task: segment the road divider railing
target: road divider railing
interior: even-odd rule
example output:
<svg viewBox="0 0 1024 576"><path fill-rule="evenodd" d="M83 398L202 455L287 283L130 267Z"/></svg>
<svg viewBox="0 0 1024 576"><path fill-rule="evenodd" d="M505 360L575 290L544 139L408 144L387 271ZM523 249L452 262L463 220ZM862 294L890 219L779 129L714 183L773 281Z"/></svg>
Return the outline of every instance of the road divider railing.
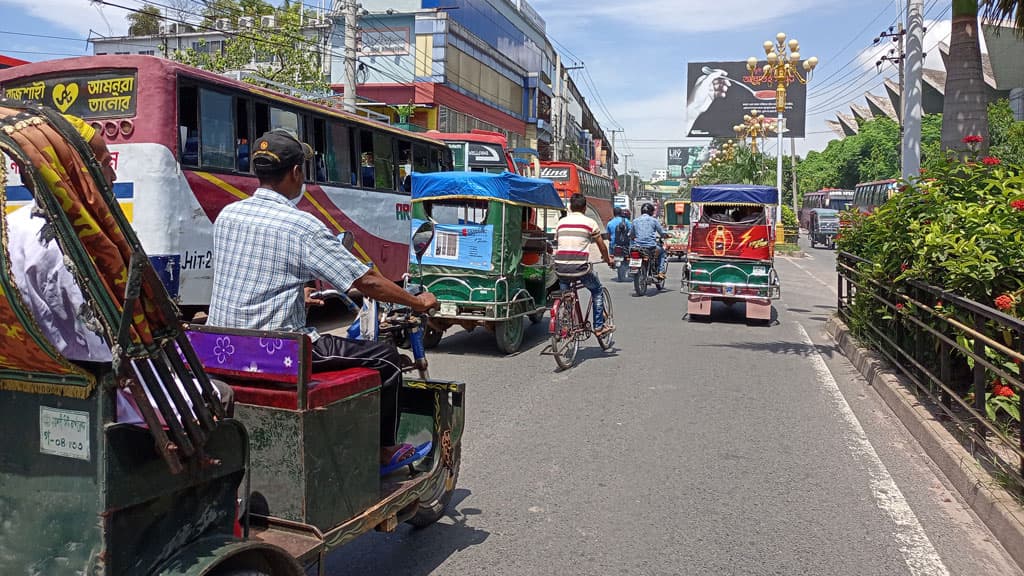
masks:
<svg viewBox="0 0 1024 576"><path fill-rule="evenodd" d="M939 418L949 420L961 433L959 439L1004 487L1016 493L1019 501L1024 495L1024 389L1021 367L1024 362L1024 321L998 310L939 287L912 279L898 282L887 279L873 262L846 252L837 254L838 314L858 339L888 360L913 385L918 394L930 398Z"/></svg>

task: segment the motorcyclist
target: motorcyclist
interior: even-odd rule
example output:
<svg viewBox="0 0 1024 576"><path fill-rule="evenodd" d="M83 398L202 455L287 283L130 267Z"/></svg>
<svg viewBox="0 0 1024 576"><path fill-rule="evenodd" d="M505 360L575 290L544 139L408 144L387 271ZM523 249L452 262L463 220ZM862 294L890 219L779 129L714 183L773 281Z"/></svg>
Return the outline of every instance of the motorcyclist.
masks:
<svg viewBox="0 0 1024 576"><path fill-rule="evenodd" d="M629 212L618 207L614 207L613 211L614 217L608 223L606 228L609 235L609 245L615 256L624 256L630 244L630 231L632 226L627 214ZM617 278L620 282L625 281L626 272L628 269L628 262L623 259L617 269Z"/></svg>
<svg viewBox="0 0 1024 576"><path fill-rule="evenodd" d="M657 248L658 260L658 271L657 278L660 282L665 280L667 264L666 253L660 241L668 235L661 224L653 215L655 210L654 205L650 203L644 203L641 208L641 215L633 221L631 235L633 239L633 246L637 248Z"/></svg>

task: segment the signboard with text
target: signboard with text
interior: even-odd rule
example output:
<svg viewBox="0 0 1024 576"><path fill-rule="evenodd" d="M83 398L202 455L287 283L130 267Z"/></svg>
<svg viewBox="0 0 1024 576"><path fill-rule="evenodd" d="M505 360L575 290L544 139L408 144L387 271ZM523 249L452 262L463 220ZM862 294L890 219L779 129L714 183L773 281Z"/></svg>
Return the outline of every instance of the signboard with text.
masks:
<svg viewBox="0 0 1024 576"><path fill-rule="evenodd" d="M743 121L743 115L756 111L768 117L776 117L776 86L774 82L755 84L746 67L746 62L689 62L687 69L687 93L685 131L687 137L717 137L730 138L736 136L733 127ZM786 128L785 136L801 138L805 136L806 86L795 79L788 86L786 92L786 109L784 113ZM756 73L760 74L761 68L766 62L759 62Z"/></svg>
<svg viewBox="0 0 1024 576"><path fill-rule="evenodd" d="M3 93L6 98L21 100L35 101L55 108L61 112L87 119L133 116L135 112L138 86L136 71L112 71L86 75L55 77L43 79L4 83Z"/></svg>

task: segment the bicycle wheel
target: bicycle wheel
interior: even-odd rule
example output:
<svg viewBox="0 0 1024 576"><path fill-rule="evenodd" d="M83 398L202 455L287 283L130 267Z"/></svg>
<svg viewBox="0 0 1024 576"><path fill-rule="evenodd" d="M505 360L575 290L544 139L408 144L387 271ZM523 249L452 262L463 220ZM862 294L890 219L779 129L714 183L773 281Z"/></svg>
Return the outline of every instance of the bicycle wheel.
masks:
<svg viewBox="0 0 1024 576"><path fill-rule="evenodd" d="M575 317L576 301L574 296L570 295L562 298L559 303L553 321L554 329L551 335L551 349L557 364L562 369L570 369L574 364L576 355L579 347L579 343L576 337L578 322Z"/></svg>
<svg viewBox="0 0 1024 576"><path fill-rule="evenodd" d="M612 302L607 288L603 287L602 290L604 302L604 320L606 326L615 326L613 314ZM614 337L615 331L596 337L601 348L606 351L610 349L614 343Z"/></svg>

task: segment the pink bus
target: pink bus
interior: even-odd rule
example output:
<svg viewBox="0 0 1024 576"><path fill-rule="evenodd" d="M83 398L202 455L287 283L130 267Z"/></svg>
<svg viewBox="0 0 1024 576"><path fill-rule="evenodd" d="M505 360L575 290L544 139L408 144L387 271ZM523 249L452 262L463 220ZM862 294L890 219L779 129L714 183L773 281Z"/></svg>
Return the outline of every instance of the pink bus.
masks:
<svg viewBox="0 0 1024 576"><path fill-rule="evenodd" d="M288 128L312 145L317 155L306 165L307 189L298 207L313 214L335 232L353 231L359 253L370 258L385 276L397 281L407 271L411 208L407 174L451 169L451 155L445 143L341 111L156 57L112 55L74 58L27 64L0 71L0 89L6 98L35 101L87 120L104 135L115 160L118 179L113 188L170 293L183 306L207 307L212 289L212 223L225 205L250 196L258 186L249 161L249 144L269 129ZM9 211L32 200L16 172L9 169L8 202Z"/></svg>

